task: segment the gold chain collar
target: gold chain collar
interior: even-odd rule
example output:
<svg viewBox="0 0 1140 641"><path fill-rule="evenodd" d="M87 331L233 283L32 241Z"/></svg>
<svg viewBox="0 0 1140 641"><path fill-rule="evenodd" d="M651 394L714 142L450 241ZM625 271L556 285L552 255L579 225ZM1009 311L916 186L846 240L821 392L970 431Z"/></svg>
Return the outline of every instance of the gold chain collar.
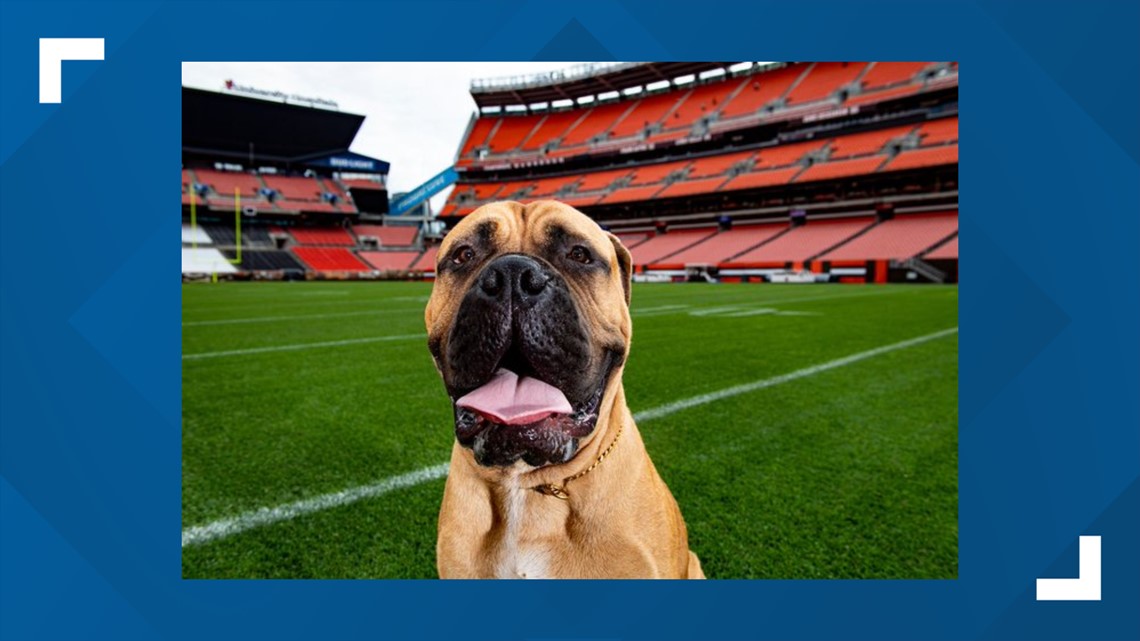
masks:
<svg viewBox="0 0 1140 641"><path fill-rule="evenodd" d="M587 468L571 476L565 478L561 484L549 483L542 484L532 488L541 494L554 497L564 501L569 500L569 494L566 489L566 485L570 482L582 477L595 469L608 455L615 447L622 433L623 423L619 422L618 429L613 439L607 448L599 454L595 461Z"/></svg>

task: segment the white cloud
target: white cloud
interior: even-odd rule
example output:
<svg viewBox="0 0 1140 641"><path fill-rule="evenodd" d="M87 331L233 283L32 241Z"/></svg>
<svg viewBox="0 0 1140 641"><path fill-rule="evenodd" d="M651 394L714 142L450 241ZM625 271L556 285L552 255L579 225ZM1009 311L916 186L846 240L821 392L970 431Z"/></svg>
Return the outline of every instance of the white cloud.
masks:
<svg viewBox="0 0 1140 641"><path fill-rule="evenodd" d="M182 64L182 82L184 86L220 91L226 79L264 89L328 99L337 102L341 110L366 116L352 147L353 151L391 162L389 189L394 192L410 190L452 164L461 138L476 107L468 91L472 79L544 72L571 66L580 63L478 62L379 62L371 63L217 62L190 62ZM446 196L446 191L431 199L437 212L441 208Z"/></svg>

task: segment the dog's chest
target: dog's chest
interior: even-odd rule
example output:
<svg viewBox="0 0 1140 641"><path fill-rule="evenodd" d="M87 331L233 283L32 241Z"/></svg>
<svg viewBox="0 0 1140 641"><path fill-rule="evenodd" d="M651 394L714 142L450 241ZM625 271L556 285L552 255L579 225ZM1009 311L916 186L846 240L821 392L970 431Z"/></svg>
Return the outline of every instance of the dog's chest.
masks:
<svg viewBox="0 0 1140 641"><path fill-rule="evenodd" d="M520 487L517 483L511 483L507 488L502 504L504 525L503 532L495 565L495 576L504 579L527 579L550 578L549 569L550 552L549 545L532 536L535 523L533 508L528 510L529 491Z"/></svg>

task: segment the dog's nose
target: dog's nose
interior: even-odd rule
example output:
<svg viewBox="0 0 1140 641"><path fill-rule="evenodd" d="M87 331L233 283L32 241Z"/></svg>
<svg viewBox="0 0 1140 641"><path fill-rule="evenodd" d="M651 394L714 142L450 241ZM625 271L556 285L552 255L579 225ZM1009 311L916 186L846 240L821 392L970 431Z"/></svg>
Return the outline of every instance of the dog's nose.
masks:
<svg viewBox="0 0 1140 641"><path fill-rule="evenodd" d="M479 290L489 298L501 300L511 297L520 302L533 304L547 295L550 276L540 263L525 255L512 254L500 257L488 265L479 279Z"/></svg>

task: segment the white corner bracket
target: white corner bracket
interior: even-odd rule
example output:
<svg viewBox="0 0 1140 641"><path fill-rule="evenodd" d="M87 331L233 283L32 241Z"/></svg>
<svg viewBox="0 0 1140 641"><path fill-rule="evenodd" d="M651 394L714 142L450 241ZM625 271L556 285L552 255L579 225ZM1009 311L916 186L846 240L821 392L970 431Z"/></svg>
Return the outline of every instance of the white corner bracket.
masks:
<svg viewBox="0 0 1140 641"><path fill-rule="evenodd" d="M39 103L44 104L61 104L62 82L62 60L91 60L100 61L104 60L104 38L39 38Z"/></svg>
<svg viewBox="0 0 1140 641"><path fill-rule="evenodd" d="M1077 578L1037 578L1036 583L1036 601L1101 601L1101 536L1079 536L1079 574Z"/></svg>

